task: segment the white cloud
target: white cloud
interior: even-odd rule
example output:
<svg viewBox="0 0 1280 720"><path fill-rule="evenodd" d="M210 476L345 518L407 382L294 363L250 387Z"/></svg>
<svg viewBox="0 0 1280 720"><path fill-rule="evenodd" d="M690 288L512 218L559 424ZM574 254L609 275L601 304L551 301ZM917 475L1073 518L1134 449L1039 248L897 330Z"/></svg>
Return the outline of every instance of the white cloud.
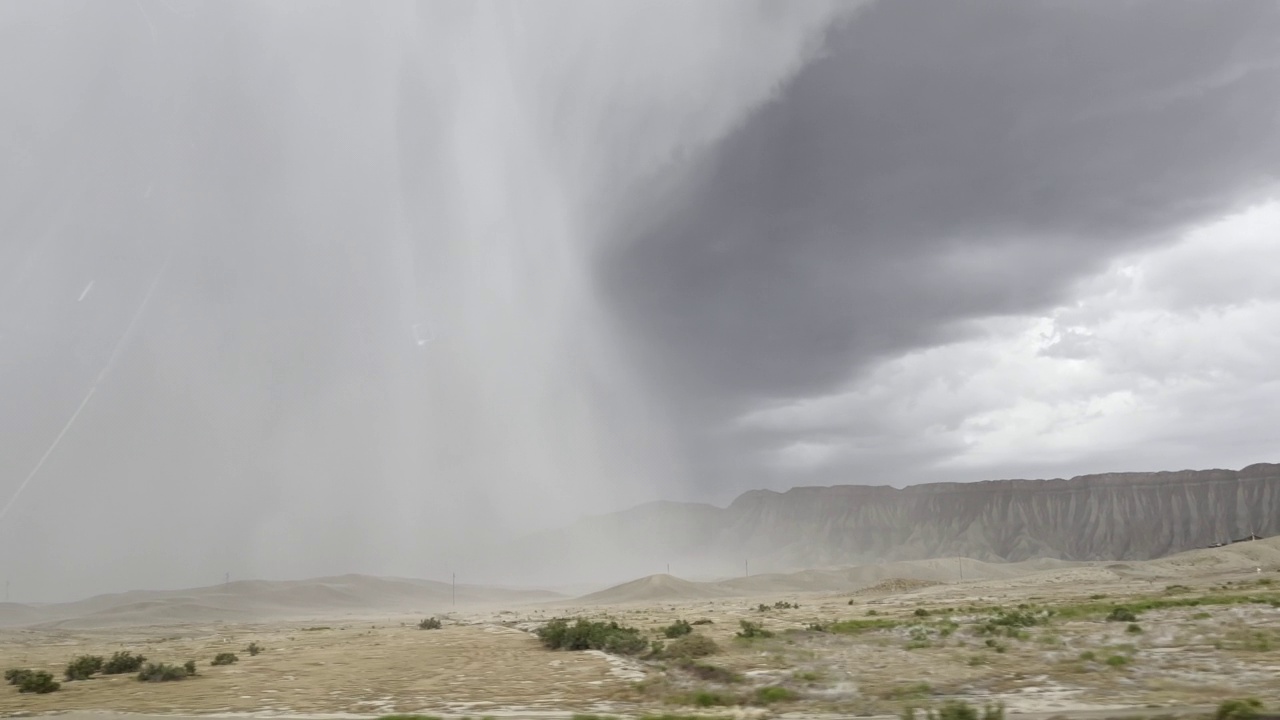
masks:
<svg viewBox="0 0 1280 720"><path fill-rule="evenodd" d="M1274 427L1280 427L1280 206L1277 200L1193 229L1174 245L1118 259L1105 270L1079 282L1071 299L1036 316L990 317L977 323L981 331L972 339L909 353L889 360L861 375L839 394L800 399L750 412L739 420L740 427L785 438L772 458L781 471L812 471L867 464L870 458L899 455L920 475L963 478L1011 476L1061 468L1066 472L1240 465L1275 458Z"/></svg>

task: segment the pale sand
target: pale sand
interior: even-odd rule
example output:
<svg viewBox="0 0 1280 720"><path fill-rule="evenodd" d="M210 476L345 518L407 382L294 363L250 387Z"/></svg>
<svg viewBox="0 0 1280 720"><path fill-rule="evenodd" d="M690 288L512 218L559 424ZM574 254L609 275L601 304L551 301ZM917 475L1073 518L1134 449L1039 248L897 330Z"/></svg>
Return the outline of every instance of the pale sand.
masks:
<svg viewBox="0 0 1280 720"><path fill-rule="evenodd" d="M0 687L0 714L78 711L74 718L105 720L101 709L153 715L269 715L311 717L371 717L392 712L423 712L437 715L560 718L579 712L625 715L689 710L664 703L687 691L705 689L748 695L757 686L782 684L799 691L802 700L767 708L709 708L707 714L807 718L895 713L912 683L928 682L928 693L909 702L934 703L950 697L999 702L1030 720L1062 714L1083 718L1204 711L1223 699L1253 695L1280 706L1280 609L1262 605L1178 608L1142 613L1140 635L1125 633L1126 623L1074 620L1028 629L1029 638L1002 640L1008 651L998 654L970 632L964 612L955 613L962 628L948 638L931 637L930 647L910 649L907 627L847 636L802 631L810 623L865 617L872 608L882 617L911 617L915 608L954 608L971 604L1062 604L1104 593L1110 599L1165 593L1169 584L1191 585L1195 593L1247 582L1252 593L1280 592L1280 541L1269 540L1146 562L1024 569L1021 574L962 582L904 581L865 583L842 592L768 593L752 597L661 598L652 592L667 586L677 595L690 591L685 583L660 578L636 584L649 599L610 605L577 602L468 610L449 617L442 631L417 630L417 615L357 619L346 606L329 621L246 623L177 622L163 627L77 627L75 623L0 630L0 666L46 669L57 674L75 654L131 649L163 662L200 661L200 676L182 682L149 684L124 676L65 683L62 691L44 696L21 695L9 686ZM548 652L527 631L554 615L608 617L652 632L678 618L714 620L697 630L715 639L725 651L705 661L744 675L744 683L715 687L662 665L592 653ZM779 636L750 644L733 639L740 619L760 621ZM210 668L207 661L223 650L239 652L238 665ZM799 602L800 609L756 611L757 603ZM1131 665L1115 669L1100 662L1113 653L1131 658ZM251 640L266 649L255 658L242 651ZM1098 663L1077 660L1083 651L1097 652Z"/></svg>

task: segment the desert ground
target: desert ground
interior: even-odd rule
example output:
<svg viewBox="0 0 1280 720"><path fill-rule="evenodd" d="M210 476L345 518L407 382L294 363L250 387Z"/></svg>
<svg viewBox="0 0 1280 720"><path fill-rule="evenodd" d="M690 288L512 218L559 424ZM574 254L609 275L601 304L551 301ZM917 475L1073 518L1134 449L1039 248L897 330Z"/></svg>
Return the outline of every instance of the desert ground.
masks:
<svg viewBox="0 0 1280 720"><path fill-rule="evenodd" d="M1272 711L1280 707L1280 539L1268 539L1141 562L988 564L954 558L695 583L660 574L575 599L515 593L486 598L473 590L455 611L437 612L442 629L418 629L423 612L363 612L346 603L326 614L324 598L313 598L310 610L293 618L243 619L244 608L227 618L188 598L134 602L127 611L87 605L83 616L40 620L39 610L10 611L8 627L0 628L0 665L50 671L58 677L73 656L131 650L159 662L197 661L197 675L177 682L144 683L127 674L64 682L58 692L36 696L0 686L0 715L70 712L78 719L101 714L374 717L393 713L544 718L586 713L622 717L669 713L806 718L895 715L907 706L928 707L957 697L974 704L1002 703L1011 716L1092 718L1198 714L1228 699L1256 696ZM664 645L662 651L626 656L546 649L533 631L555 617L617 621ZM662 630L679 620L692 623L693 635L710 637L718 651L696 659L673 657ZM236 664L210 667L209 660L222 651L237 653ZM740 638L744 621L758 625L768 637ZM263 648L256 656L244 651L251 642Z"/></svg>

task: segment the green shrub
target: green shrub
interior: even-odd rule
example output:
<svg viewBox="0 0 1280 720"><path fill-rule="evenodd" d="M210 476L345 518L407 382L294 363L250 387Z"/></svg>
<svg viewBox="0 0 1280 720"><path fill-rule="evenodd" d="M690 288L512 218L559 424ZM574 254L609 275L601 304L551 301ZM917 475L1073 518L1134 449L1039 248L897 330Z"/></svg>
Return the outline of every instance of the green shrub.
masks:
<svg viewBox="0 0 1280 720"><path fill-rule="evenodd" d="M724 684L731 684L741 682L744 678L736 672L718 666L690 661L677 665L680 669L703 681Z"/></svg>
<svg viewBox="0 0 1280 720"><path fill-rule="evenodd" d="M791 609L799 609L800 605L797 603L793 603L785 601L779 601L774 604L774 609L784 610Z"/></svg>
<svg viewBox="0 0 1280 720"><path fill-rule="evenodd" d="M45 671L28 671L17 684L19 693L25 693L46 694L60 690L61 684L54 679L53 675Z"/></svg>
<svg viewBox="0 0 1280 720"><path fill-rule="evenodd" d="M103 668L104 664L104 660L102 656L82 655L75 658L68 663L64 672L65 679L69 681L82 680L86 680Z"/></svg>
<svg viewBox="0 0 1280 720"><path fill-rule="evenodd" d="M1197 612L1191 616L1191 619L1196 620L1208 619L1212 617L1210 613L1206 612Z"/></svg>
<svg viewBox="0 0 1280 720"><path fill-rule="evenodd" d="M10 685L18 686L34 673L29 669L25 669L13 668L5 671L4 676L5 681Z"/></svg>
<svg viewBox="0 0 1280 720"><path fill-rule="evenodd" d="M1121 655L1112 655L1107 658L1106 664L1111 667L1122 667L1128 665L1130 661L1128 657Z"/></svg>
<svg viewBox="0 0 1280 720"><path fill-rule="evenodd" d="M1096 660L1096 653L1093 651L1084 651L1078 656L1079 660L1084 661L1092 661Z"/></svg>
<svg viewBox="0 0 1280 720"><path fill-rule="evenodd" d="M735 635L740 638L749 639L773 637L774 633L763 628L762 624L740 619L740 630Z"/></svg>
<svg viewBox="0 0 1280 720"><path fill-rule="evenodd" d="M1214 715L1214 720L1255 720L1259 715L1263 704L1256 698L1227 700L1220 704Z"/></svg>
<svg viewBox="0 0 1280 720"><path fill-rule="evenodd" d="M419 621L418 628L424 630L434 630L443 628L440 620L434 617L430 617Z"/></svg>
<svg viewBox="0 0 1280 720"><path fill-rule="evenodd" d="M1125 622L1132 623L1137 621L1138 617L1132 610L1122 606L1119 606L1112 609L1110 613L1106 616L1106 620L1110 622Z"/></svg>
<svg viewBox="0 0 1280 720"><path fill-rule="evenodd" d="M261 652L261 647L255 642L251 642L247 647L245 651L251 656L255 656Z"/></svg>
<svg viewBox="0 0 1280 720"><path fill-rule="evenodd" d="M671 625L663 628L662 632L665 637L669 639L678 638L692 633L692 625L688 622L682 619L678 619Z"/></svg>
<svg viewBox="0 0 1280 720"><path fill-rule="evenodd" d="M856 619L840 621L831 624L827 627L830 632L844 634L857 634L874 630L884 630L896 628L901 623L890 618L875 618L873 619Z"/></svg>
<svg viewBox="0 0 1280 720"><path fill-rule="evenodd" d="M726 706L734 704L734 700L732 697L719 693L707 691L701 691L693 693L692 700L694 705L700 707Z"/></svg>
<svg viewBox="0 0 1280 720"><path fill-rule="evenodd" d="M913 613L917 617L928 617L930 614L929 610L922 608L916 608Z"/></svg>
<svg viewBox="0 0 1280 720"><path fill-rule="evenodd" d="M189 675L184 667L163 663L147 663L138 673L137 680L145 682L157 682L176 681L186 679Z"/></svg>
<svg viewBox="0 0 1280 720"><path fill-rule="evenodd" d="M778 702L794 701L798 698L798 694L792 690L779 686L759 687L755 693L755 699L758 703L766 705Z"/></svg>
<svg viewBox="0 0 1280 720"><path fill-rule="evenodd" d="M992 625L1005 628L1017 628L1032 627L1047 624L1051 617L1051 612L1047 611L1036 612L1025 609L1006 611L1001 609L997 611L997 615L988 622Z"/></svg>
<svg viewBox="0 0 1280 720"><path fill-rule="evenodd" d="M691 634L680 638L670 643L661 654L666 657L681 659L690 659L708 656L720 652L719 646L712 638L698 634Z"/></svg>
<svg viewBox="0 0 1280 720"><path fill-rule="evenodd" d="M102 668L102 674L120 674L131 673L140 671L146 658L139 654L134 654L128 651L117 651L105 662Z"/></svg>
<svg viewBox="0 0 1280 720"><path fill-rule="evenodd" d="M693 622L692 625L696 626L703 625L707 625L714 624L714 621L706 618L702 618Z"/></svg>
<svg viewBox="0 0 1280 720"><path fill-rule="evenodd" d="M1004 720L1005 713L1003 704L991 705L986 705L980 713L968 703L958 700L944 702L938 709L930 709L926 711L926 720ZM916 708L907 706L902 713L903 720L914 720L916 716Z"/></svg>
<svg viewBox="0 0 1280 720"><path fill-rule="evenodd" d="M555 650L560 649L574 651L593 649L616 654L640 654L650 649L650 645L637 629L620 625L616 622L589 621L579 618L572 625L565 619L553 619L535 632L547 648Z"/></svg>
<svg viewBox="0 0 1280 720"><path fill-rule="evenodd" d="M930 720L977 720L979 716L982 720L1004 720L1005 712L1002 704L984 706L980 716L972 707L962 701L950 701L943 704L936 714L931 710L929 714Z"/></svg>
<svg viewBox="0 0 1280 720"><path fill-rule="evenodd" d="M1143 632L1143 630L1139 624L1135 623L1131 623L1126 627L1126 632L1132 634L1139 634Z"/></svg>
<svg viewBox="0 0 1280 720"><path fill-rule="evenodd" d="M221 666L230 665L238 662L238 658L234 653L225 652L217 654L210 664L213 666Z"/></svg>
<svg viewBox="0 0 1280 720"><path fill-rule="evenodd" d="M916 682L897 686L883 693L881 697L887 700L899 700L921 699L932 695L933 691L932 687L926 682Z"/></svg>

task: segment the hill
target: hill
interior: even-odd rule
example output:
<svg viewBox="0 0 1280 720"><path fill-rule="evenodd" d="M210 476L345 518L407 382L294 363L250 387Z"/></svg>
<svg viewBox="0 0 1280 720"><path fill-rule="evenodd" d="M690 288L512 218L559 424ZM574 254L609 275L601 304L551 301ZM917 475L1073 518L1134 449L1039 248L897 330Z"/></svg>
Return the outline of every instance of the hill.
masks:
<svg viewBox="0 0 1280 720"><path fill-rule="evenodd" d="M286 581L247 580L212 586L170 591L139 591L102 595L75 602L37 605L10 603L0 604L0 627L38 625L81 628L116 627L158 624L240 622L344 616L358 617L386 613L441 613L453 608L454 588L448 583L415 579L347 575L334 577ZM552 600L562 596L547 591L517 590L471 585L457 585L455 598L459 607L478 607Z"/></svg>

